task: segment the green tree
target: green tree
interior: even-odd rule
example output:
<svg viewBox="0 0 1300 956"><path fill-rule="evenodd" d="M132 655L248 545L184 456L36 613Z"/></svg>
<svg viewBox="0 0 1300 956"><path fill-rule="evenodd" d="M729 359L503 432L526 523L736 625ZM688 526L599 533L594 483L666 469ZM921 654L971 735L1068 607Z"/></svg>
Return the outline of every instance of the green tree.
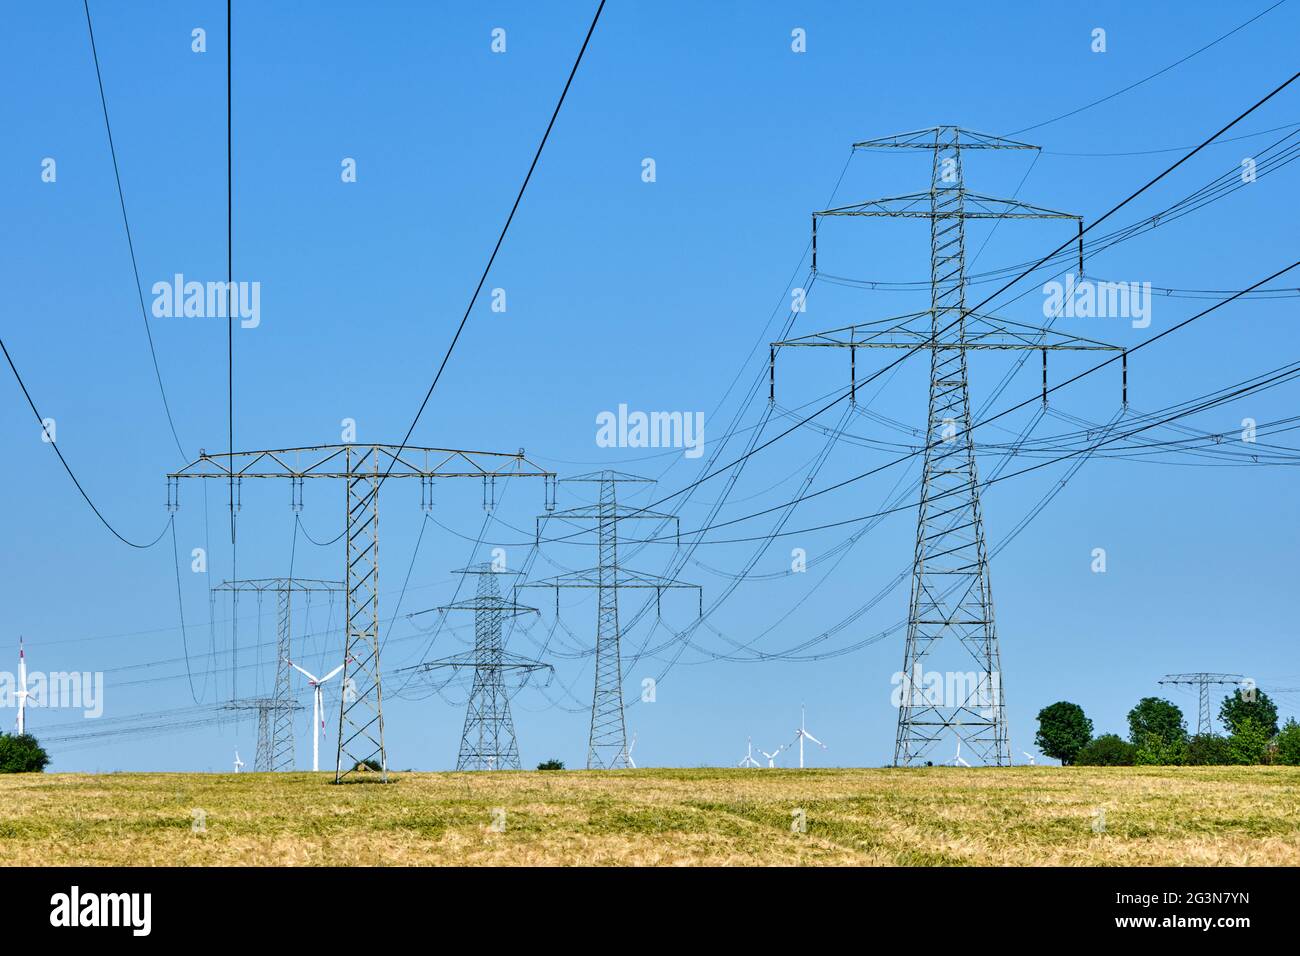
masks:
<svg viewBox="0 0 1300 956"><path fill-rule="evenodd" d="M1226 765L1232 762L1228 747L1227 738L1217 734L1198 734L1189 738L1187 745L1186 764L1203 766L1214 765Z"/></svg>
<svg viewBox="0 0 1300 956"><path fill-rule="evenodd" d="M43 771L50 761L48 754L39 744L35 737L29 734L11 735L0 733L0 773L38 773Z"/></svg>
<svg viewBox="0 0 1300 956"><path fill-rule="evenodd" d="M1042 709L1038 715L1039 727L1035 739L1035 745L1046 755L1060 760L1063 765L1071 765L1079 751L1091 740L1093 725L1079 705L1070 702L1060 701Z"/></svg>
<svg viewBox="0 0 1300 956"><path fill-rule="evenodd" d="M1074 761L1076 765L1097 766L1132 766L1136 763L1137 749L1134 745L1115 734L1104 734L1089 741L1077 754Z"/></svg>
<svg viewBox="0 0 1300 956"><path fill-rule="evenodd" d="M1245 765L1259 764L1263 762L1272 736L1264 726L1253 718L1248 716L1239 719L1236 731L1228 738L1227 746L1230 762L1234 764Z"/></svg>
<svg viewBox="0 0 1300 956"><path fill-rule="evenodd" d="M1286 765L1295 766L1300 765L1300 725L1291 717L1283 726L1276 737L1276 743L1278 751L1278 762Z"/></svg>
<svg viewBox="0 0 1300 956"><path fill-rule="evenodd" d="M1278 712L1276 704L1262 690L1252 687L1247 689L1239 689L1224 699L1219 712L1219 719L1232 734L1236 734L1240 723L1247 718L1253 720L1272 737L1278 733Z"/></svg>
<svg viewBox="0 0 1300 956"><path fill-rule="evenodd" d="M537 770L565 770L565 764L559 759L552 758L538 764Z"/></svg>
<svg viewBox="0 0 1300 956"><path fill-rule="evenodd" d="M1166 747L1186 741L1187 733L1184 717L1181 710L1170 701L1155 697L1145 697L1127 714L1131 742L1140 748L1152 746L1149 738L1154 735Z"/></svg>

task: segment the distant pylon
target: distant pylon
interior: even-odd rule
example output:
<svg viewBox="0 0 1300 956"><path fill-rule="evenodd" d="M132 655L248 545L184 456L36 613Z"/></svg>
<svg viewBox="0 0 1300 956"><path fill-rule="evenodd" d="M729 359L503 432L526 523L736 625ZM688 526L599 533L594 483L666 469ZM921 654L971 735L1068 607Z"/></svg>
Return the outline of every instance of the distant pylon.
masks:
<svg viewBox="0 0 1300 956"><path fill-rule="evenodd" d="M1047 351L1061 349L1118 349L1100 342L968 312L966 301L965 223L967 219L1080 219L1073 215L966 191L963 180L962 151L969 149L1038 149L1028 145L947 125L855 144L854 149L924 150L933 153L930 191L823 210L813 214L812 263L817 271L817 222L828 215L928 219L930 229L931 293L929 310L772 343L770 380L774 400L776 349L791 346L834 346L850 349L850 399L855 400L855 357L858 348L928 349L930 370L928 420L894 765L916 765L945 737L954 736L984 763L1005 766L1011 763L999 645L996 630L971 423L966 354L971 348L1043 351L1043 404L1047 405ZM941 681L944 696L953 687L953 699L934 699L922 668L924 664L951 669ZM976 667L974 678L959 685L951 676L968 673L972 658ZM938 662L930 659L931 650L944 652ZM1082 278L1082 240L1078 267Z"/></svg>
<svg viewBox="0 0 1300 956"><path fill-rule="evenodd" d="M441 607L440 611L467 610L474 611L475 647L473 653L415 665L415 670L429 671L441 668L474 668L474 677L468 700L456 770L494 770L521 769L516 733L510 709L510 693L505 681L506 671L529 673L538 670L549 669L549 665L508 654L504 649L503 622L505 617L538 612L534 609L504 600L499 593L498 576L505 573L486 563L463 569L460 573L478 577L474 600Z"/></svg>
<svg viewBox="0 0 1300 956"><path fill-rule="evenodd" d="M539 469L526 459L523 450L512 454L398 445L347 443L317 446L206 454L167 476L167 507L174 513L179 507L179 488L181 479L212 479L230 482L236 508L243 479L290 479L292 509L300 510L305 479L343 480L345 495L344 561L346 592L343 692L340 697L335 776L336 784L377 764L380 782L389 781L381 691L379 589L379 528L378 493L388 479L420 478L422 503L432 508L432 488L435 478L476 478L482 481L485 509L495 505L497 480L513 477L543 477L547 490L547 507L551 507L554 473Z"/></svg>
<svg viewBox="0 0 1300 956"><path fill-rule="evenodd" d="M1196 672L1198 673L1170 674L1160 680L1158 684L1183 685L1190 685L1198 687L1198 735L1213 734L1213 725L1210 707L1210 687L1217 685L1243 685L1247 679L1239 674Z"/></svg>
<svg viewBox="0 0 1300 956"><path fill-rule="evenodd" d="M234 712L256 711L258 720L258 733L254 767L255 772L264 772L280 770L292 770L292 740L290 736L289 762L287 766L275 763L275 739L273 728L283 716L290 724L294 713L303 709L303 705L291 700L285 701L275 697L258 697L231 700L222 705L222 709Z"/></svg>
<svg viewBox="0 0 1300 956"><path fill-rule="evenodd" d="M566 482L599 484L598 504L558 511L549 516L565 522L594 521L598 527L599 567L524 584L519 587L551 587L556 589L557 616L559 612L558 593L560 588L591 588L597 590L598 604L594 687L587 762L587 769L629 768L631 764L628 753L622 687L622 668L617 594L620 588L654 588L660 597L664 590L691 588L700 590L699 586L662 577L628 570L618 565L617 527L618 521L631 519L678 520L673 516L629 507L617 503L616 486L622 483L652 483L648 479L608 470L560 480Z"/></svg>
<svg viewBox="0 0 1300 956"><path fill-rule="evenodd" d="M272 577L223 582L210 590L231 592L236 596L242 592L256 592L259 596L268 591L276 593L278 614L277 657L273 696L269 698L254 698L267 703L267 707L258 708L259 726L258 746L255 757L255 771L293 771L294 764L293 714L302 707L294 704L290 684L292 597L293 593L340 592L344 589L344 582L302 578ZM233 709L250 709L242 706Z"/></svg>

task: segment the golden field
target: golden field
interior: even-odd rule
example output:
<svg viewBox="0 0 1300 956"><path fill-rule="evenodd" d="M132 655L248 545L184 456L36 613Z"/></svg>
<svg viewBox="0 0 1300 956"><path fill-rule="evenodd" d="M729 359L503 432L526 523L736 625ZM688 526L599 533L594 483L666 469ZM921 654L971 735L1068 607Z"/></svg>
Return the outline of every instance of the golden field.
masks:
<svg viewBox="0 0 1300 956"><path fill-rule="evenodd" d="M0 862L10 865L1013 865L1300 865L1300 768L1262 767L1073 768L1039 767L816 770L654 769L608 772L396 773L391 783L332 784L332 774L180 774L164 773L0 775ZM807 832L792 831L801 811Z"/></svg>

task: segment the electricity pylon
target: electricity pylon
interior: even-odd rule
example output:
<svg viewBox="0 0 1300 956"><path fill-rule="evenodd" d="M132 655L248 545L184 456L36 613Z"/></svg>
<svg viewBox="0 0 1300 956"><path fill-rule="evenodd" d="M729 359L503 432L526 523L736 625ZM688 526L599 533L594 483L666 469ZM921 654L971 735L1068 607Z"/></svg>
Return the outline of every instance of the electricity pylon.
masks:
<svg viewBox="0 0 1300 956"><path fill-rule="evenodd" d="M1167 675L1157 683L1164 685L1190 685L1198 687L1198 734L1205 735L1213 733L1213 726L1210 705L1210 687L1218 685L1228 685L1243 686L1247 680L1243 675L1220 673L1196 672L1198 673L1173 674Z"/></svg>
<svg viewBox="0 0 1300 956"><path fill-rule="evenodd" d="M664 590L694 588L702 594L701 586L621 568L618 562L617 525L622 520L641 519L677 522L676 517L621 505L617 502L616 485L627 483L654 483L650 479L607 470L561 480L566 482L599 484L598 504L554 512L550 517L567 522L595 522L598 528L599 558L598 567L519 585L524 588L546 587L556 589L556 613L559 614L559 589L564 588L589 588L598 590L595 678L587 762L587 769L629 768L622 688L622 670L618 608L618 589L623 588L654 588L658 599Z"/></svg>
<svg viewBox="0 0 1300 956"><path fill-rule="evenodd" d="M495 483L498 478L544 477L547 509L553 508L554 473L532 464L521 450L514 454L378 444L334 444L296 448L207 454L167 476L168 508L174 512L179 506L179 481L188 478L218 479L232 483L232 508L239 510L242 479L290 479L291 508L302 508L303 482L307 479L337 479L345 484L344 568L347 597L344 664L336 761L336 784L369 761L379 762L381 781L388 781L382 705L378 597L378 492L385 479L420 478L422 505L431 509L434 479L475 477L483 481L485 509L495 504Z"/></svg>
<svg viewBox="0 0 1300 956"><path fill-rule="evenodd" d="M250 710L258 712L258 736L254 768L255 772L293 770L292 721L294 712L304 710L303 705L291 700L286 701L278 697L257 697L232 700L222 705L222 709L237 712ZM288 727L289 746L283 750L277 751L277 743L284 738L275 736L282 723ZM287 761L283 758L287 751Z"/></svg>
<svg viewBox="0 0 1300 956"><path fill-rule="evenodd" d="M850 399L856 399L856 350L860 348L928 349L930 356L929 408L912 582L894 765L919 763L946 735L953 734L986 764L1011 765L1000 661L971 426L966 353L972 349L1040 350L1043 355L1043 402L1047 402L1047 351L1061 349L1119 349L1099 342L969 312L966 306L965 222L969 219L1073 219L1082 223L1078 216L966 191L962 177L962 151L969 149L1038 149L1032 146L947 125L854 144L854 149L906 149L932 152L930 192L890 197L813 213L813 271L817 266L817 222L824 216L850 216L928 219L930 228L931 293L929 310L772 343L770 381L774 401L775 355L781 346L847 347L850 351ZM979 668L949 701L923 687L923 664L938 649L951 667L955 640ZM944 680L945 691L957 682Z"/></svg>
<svg viewBox="0 0 1300 956"><path fill-rule="evenodd" d="M473 600L440 607L439 611L474 611L475 645L473 652L419 664L411 669L425 672L445 668L474 668L473 682L468 702L456 770L476 770L521 769L516 734L510 710L510 696L505 684L505 673L514 672L526 675L538 670L550 669L550 665L509 654L503 648L503 620L509 616L537 613L537 609L516 604L502 598L497 580L499 573L488 562L458 572L477 576L476 596Z"/></svg>
<svg viewBox="0 0 1300 956"><path fill-rule="evenodd" d="M294 767L293 712L301 708L293 704L290 678L292 593L336 593L343 590L344 582L301 578L273 577L269 578L224 581L210 590L214 592L229 592L233 594L234 610L232 620L237 618L238 593L251 591L259 596L269 591L276 593L278 614L276 671L270 711L258 706L259 726L259 741L255 761L255 771L291 771Z"/></svg>

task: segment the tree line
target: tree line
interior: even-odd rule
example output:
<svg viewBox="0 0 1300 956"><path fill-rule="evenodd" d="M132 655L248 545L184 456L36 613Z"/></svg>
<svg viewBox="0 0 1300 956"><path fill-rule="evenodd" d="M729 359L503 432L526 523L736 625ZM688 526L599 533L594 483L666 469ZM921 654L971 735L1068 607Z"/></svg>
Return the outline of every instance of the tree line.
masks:
<svg viewBox="0 0 1300 956"><path fill-rule="evenodd" d="M1094 737L1093 724L1080 705L1063 700L1043 708L1038 715L1039 728L1034 742L1041 752L1065 765L1110 766L1300 764L1300 726L1293 717L1279 727L1277 705L1261 689L1238 690L1223 699L1218 716L1228 733L1189 734L1182 710L1172 702L1158 697L1145 697L1127 714L1128 738L1110 732Z"/></svg>

